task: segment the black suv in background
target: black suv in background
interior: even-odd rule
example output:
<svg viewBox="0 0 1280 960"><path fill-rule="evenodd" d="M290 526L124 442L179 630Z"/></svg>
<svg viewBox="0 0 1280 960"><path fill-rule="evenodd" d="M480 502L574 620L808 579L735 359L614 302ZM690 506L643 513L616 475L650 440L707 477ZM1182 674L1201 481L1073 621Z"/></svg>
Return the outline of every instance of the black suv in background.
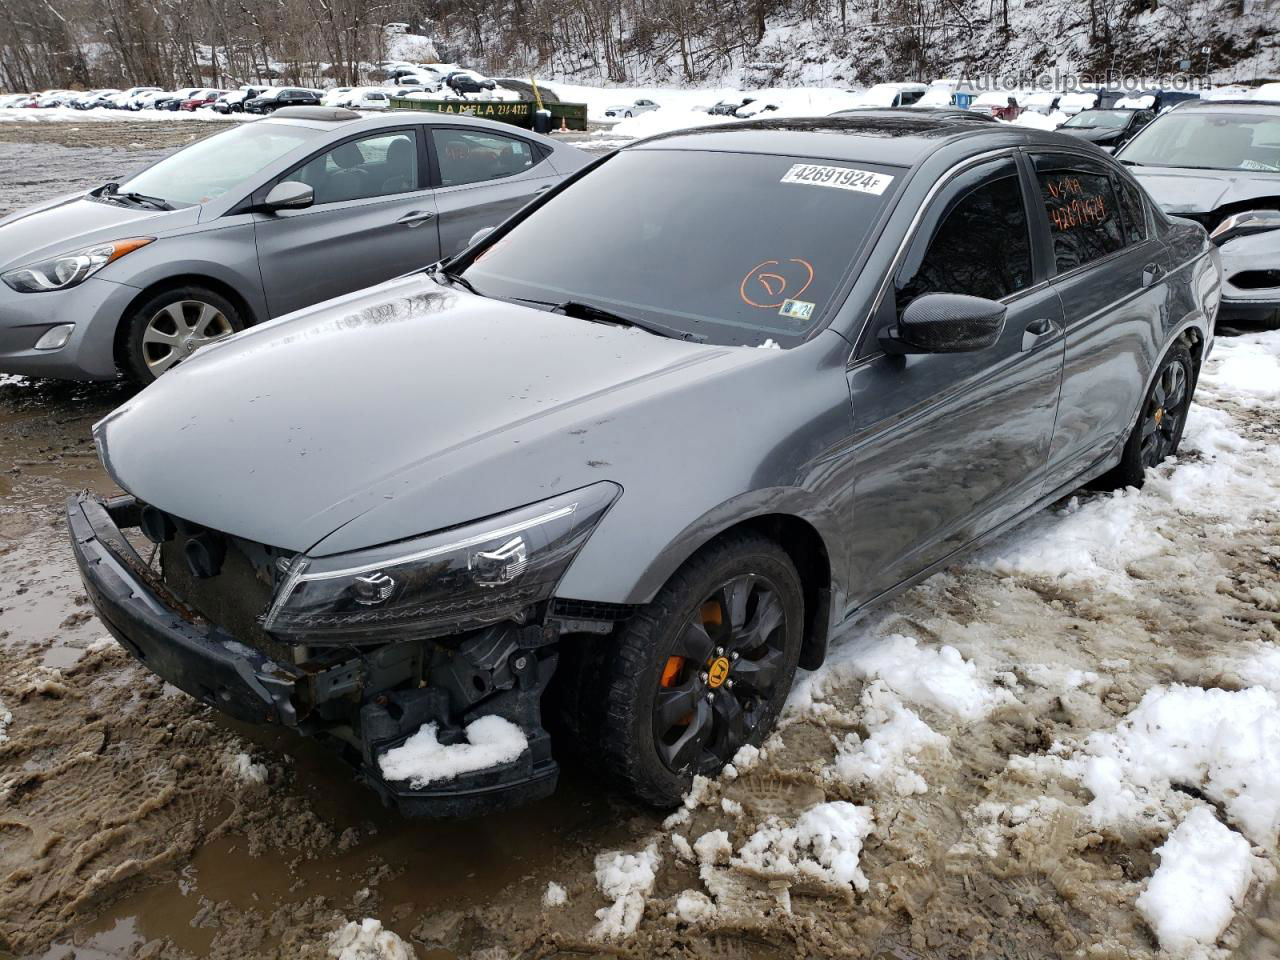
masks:
<svg viewBox="0 0 1280 960"><path fill-rule="evenodd" d="M280 108L288 106L314 106L320 104L320 94L313 90L298 88L269 88L256 96L245 101L243 108L245 112L251 113L268 114Z"/></svg>

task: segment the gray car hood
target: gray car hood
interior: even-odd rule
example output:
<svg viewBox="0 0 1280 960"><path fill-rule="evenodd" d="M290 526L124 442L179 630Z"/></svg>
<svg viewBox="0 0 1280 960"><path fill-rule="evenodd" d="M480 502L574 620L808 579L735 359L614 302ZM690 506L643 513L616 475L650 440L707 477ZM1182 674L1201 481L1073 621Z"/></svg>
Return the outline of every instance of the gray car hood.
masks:
<svg viewBox="0 0 1280 960"><path fill-rule="evenodd" d="M18 211L0 220L0 270L31 263L88 246L136 236L157 235L196 223L199 217L199 207L187 207L169 211L160 211L89 199L81 192Z"/></svg>
<svg viewBox="0 0 1280 960"><path fill-rule="evenodd" d="M1280 173L1273 174L1238 171L1197 170L1147 166L1132 166L1130 170L1155 201L1169 214L1210 213L1222 206L1263 198L1280 199Z"/></svg>
<svg viewBox="0 0 1280 960"><path fill-rule="evenodd" d="M658 423L646 403L692 384L714 387L718 375L779 357L776 351L692 344L629 329L587 322L442 287L421 274L404 277L247 331L204 351L166 375L101 422L96 432L108 470L122 487L142 500L198 524L284 549L328 554L417 535L497 513L601 480L626 483L627 463L652 472L662 431L688 430L691 424Z"/></svg>

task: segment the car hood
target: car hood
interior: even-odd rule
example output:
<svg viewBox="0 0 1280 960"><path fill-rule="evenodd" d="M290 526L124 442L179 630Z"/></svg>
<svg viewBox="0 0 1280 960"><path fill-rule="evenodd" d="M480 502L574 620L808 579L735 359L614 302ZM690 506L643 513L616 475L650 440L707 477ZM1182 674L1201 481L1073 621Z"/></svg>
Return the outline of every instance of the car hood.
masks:
<svg viewBox="0 0 1280 960"><path fill-rule="evenodd" d="M1134 166L1129 170L1166 213L1175 214L1210 213L1223 206L1264 198L1276 201L1280 196L1280 174L1267 174L1238 171L1195 170L1150 166Z"/></svg>
<svg viewBox="0 0 1280 960"><path fill-rule="evenodd" d="M1093 142L1105 142L1118 138L1124 131L1119 129L1102 127L1086 128L1081 127L1075 128L1061 127L1060 132Z"/></svg>
<svg viewBox="0 0 1280 960"><path fill-rule="evenodd" d="M16 212L0 220L0 270L34 262L87 246L140 235L155 235L197 223L200 207L185 207L170 211L159 211L88 199L83 192L60 197Z"/></svg>
<svg viewBox="0 0 1280 960"><path fill-rule="evenodd" d="M94 432L109 473L129 493L185 520L280 548L322 555L399 539L475 520L607 478L625 484L625 458L640 458L651 471L655 445L638 442L656 429L683 429L688 424L663 427L642 416L646 402L779 352L701 345L557 315L440 286L421 273L389 282L244 332L204 351L158 380L100 423Z"/></svg>

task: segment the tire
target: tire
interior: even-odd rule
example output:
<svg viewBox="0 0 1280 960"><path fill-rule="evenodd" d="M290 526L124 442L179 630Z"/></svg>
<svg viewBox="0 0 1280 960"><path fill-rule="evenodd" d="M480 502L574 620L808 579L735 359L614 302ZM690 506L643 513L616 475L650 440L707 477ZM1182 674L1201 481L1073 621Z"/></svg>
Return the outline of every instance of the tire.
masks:
<svg viewBox="0 0 1280 960"><path fill-rule="evenodd" d="M1137 420L1124 447L1120 463L1100 479L1098 486L1104 489L1117 489L1143 486L1147 470L1156 467L1167 458L1176 454L1184 430L1195 381L1195 371L1190 351L1186 344L1179 340L1166 354L1144 400Z"/></svg>
<svg viewBox="0 0 1280 960"><path fill-rule="evenodd" d="M147 299L126 317L121 362L124 374L138 384L146 385L206 344L229 335L244 328L244 321L239 310L226 298L210 289L198 286L182 286L163 291Z"/></svg>
<svg viewBox="0 0 1280 960"><path fill-rule="evenodd" d="M579 678L591 681L603 701L597 747L607 773L627 791L653 806L670 807L679 803L696 774L715 775L744 744L759 745L772 730L794 679L803 639L804 603L800 578L785 552L775 543L754 533L732 536L694 556L667 582L654 599L628 621L614 643L599 651L598 669Z"/></svg>
<svg viewBox="0 0 1280 960"><path fill-rule="evenodd" d="M624 114L624 118L632 118L633 115L631 111L626 111Z"/></svg>

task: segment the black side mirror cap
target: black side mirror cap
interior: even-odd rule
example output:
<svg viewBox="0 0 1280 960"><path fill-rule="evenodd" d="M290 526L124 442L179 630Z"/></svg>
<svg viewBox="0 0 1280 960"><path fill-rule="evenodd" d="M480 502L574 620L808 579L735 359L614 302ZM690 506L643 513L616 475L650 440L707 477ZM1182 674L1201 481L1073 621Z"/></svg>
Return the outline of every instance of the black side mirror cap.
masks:
<svg viewBox="0 0 1280 960"><path fill-rule="evenodd" d="M878 338L883 351L894 354L971 352L988 348L998 342L1004 330L1007 308L1004 304L984 298L948 293L929 293L915 298L907 306L896 323L881 331Z"/></svg>

